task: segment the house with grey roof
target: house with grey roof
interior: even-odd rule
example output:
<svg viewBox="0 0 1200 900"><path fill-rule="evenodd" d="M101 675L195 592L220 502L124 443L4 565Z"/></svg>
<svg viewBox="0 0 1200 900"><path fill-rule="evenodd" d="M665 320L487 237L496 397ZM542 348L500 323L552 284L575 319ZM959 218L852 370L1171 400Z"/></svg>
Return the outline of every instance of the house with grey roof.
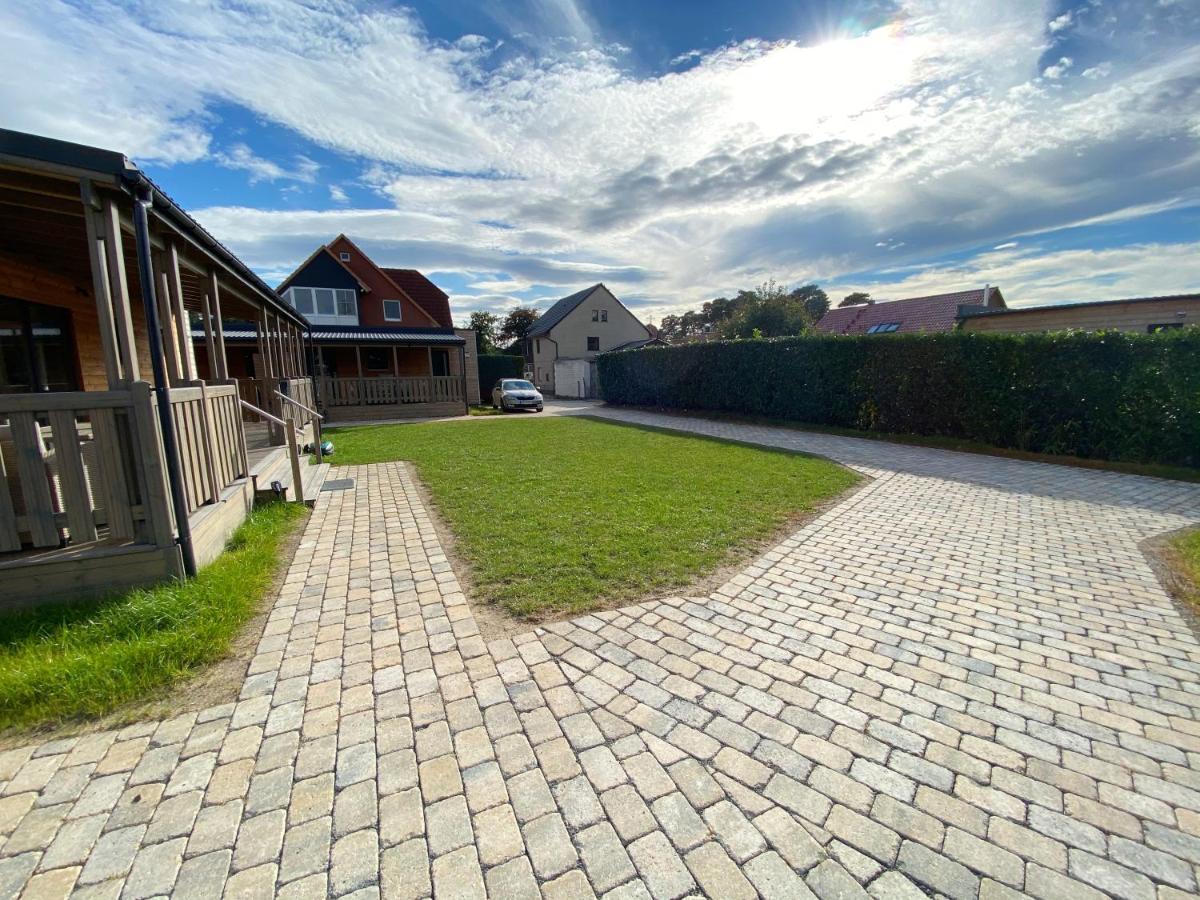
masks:
<svg viewBox="0 0 1200 900"><path fill-rule="evenodd" d="M526 366L539 390L561 397L591 397L596 395L595 359L602 353L618 349L628 349L653 340L655 336L602 282L558 300L534 324L523 342Z"/></svg>

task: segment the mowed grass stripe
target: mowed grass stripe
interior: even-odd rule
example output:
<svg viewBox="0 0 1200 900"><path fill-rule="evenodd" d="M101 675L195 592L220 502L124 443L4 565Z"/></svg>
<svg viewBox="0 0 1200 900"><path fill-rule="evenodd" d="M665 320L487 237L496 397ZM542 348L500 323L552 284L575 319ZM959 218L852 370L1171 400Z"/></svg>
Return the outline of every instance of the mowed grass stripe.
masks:
<svg viewBox="0 0 1200 900"><path fill-rule="evenodd" d="M533 618L583 611L681 588L747 555L761 540L856 482L854 473L828 461L793 453L577 417L536 420L516 417L502 421L387 425L330 430L336 449L332 462L343 465L412 460L456 538L458 551L471 565L477 599L497 603L514 615Z"/></svg>

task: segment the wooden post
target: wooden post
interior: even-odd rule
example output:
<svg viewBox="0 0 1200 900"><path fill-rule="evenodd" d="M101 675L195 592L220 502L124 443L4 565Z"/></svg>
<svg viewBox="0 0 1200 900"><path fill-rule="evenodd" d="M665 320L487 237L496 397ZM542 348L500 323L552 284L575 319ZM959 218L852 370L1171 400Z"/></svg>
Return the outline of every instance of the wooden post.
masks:
<svg viewBox="0 0 1200 900"><path fill-rule="evenodd" d="M210 300L208 291L202 291L201 298L202 309L201 314L204 333L206 355L208 360L209 380L214 381L221 379L210 312Z"/></svg>
<svg viewBox="0 0 1200 900"><path fill-rule="evenodd" d="M101 233L103 226L96 209L97 201L90 181L81 178L80 184L94 295L98 316L98 323L105 366L108 389L114 390L124 386L125 378L119 354L108 275L108 262Z"/></svg>
<svg viewBox="0 0 1200 900"><path fill-rule="evenodd" d="M302 471L300 466L299 453L297 445L295 429L289 424L286 428L287 444L291 465L295 502L304 502Z"/></svg>
<svg viewBox="0 0 1200 900"><path fill-rule="evenodd" d="M121 229L116 205L111 197L106 196L103 202L102 221L111 299L118 348L123 370L123 378L130 382L140 380L140 373L125 266Z"/></svg>
<svg viewBox="0 0 1200 900"><path fill-rule="evenodd" d="M137 380L131 386L133 410L134 440L145 475L146 494L143 498L143 507L150 538L157 547L164 548L174 546L174 533L173 514L166 474L166 467L158 421L153 406L153 397L149 383Z"/></svg>
<svg viewBox="0 0 1200 900"><path fill-rule="evenodd" d="M160 320L160 333L170 387L179 385L182 379L182 372L176 340L176 330L173 323L173 314L168 279L161 254L157 254L154 267L157 271L156 288L156 297ZM151 335L151 340L156 337Z"/></svg>
<svg viewBox="0 0 1200 900"><path fill-rule="evenodd" d="M182 380L193 384L197 379L189 316L184 304L177 246L172 240L166 248L166 274L179 356L179 374Z"/></svg>
<svg viewBox="0 0 1200 900"><path fill-rule="evenodd" d="M361 354L361 349L357 344L355 347L355 352L357 372L357 377L361 380L363 377L363 372Z"/></svg>
<svg viewBox="0 0 1200 900"><path fill-rule="evenodd" d="M229 380L229 374L227 362L223 322L220 299L220 289L216 271L210 269L209 276L209 296L215 321L215 336L217 344L217 355L219 359L219 366L210 359L210 365L216 365L215 371L219 373L219 378L223 380Z"/></svg>

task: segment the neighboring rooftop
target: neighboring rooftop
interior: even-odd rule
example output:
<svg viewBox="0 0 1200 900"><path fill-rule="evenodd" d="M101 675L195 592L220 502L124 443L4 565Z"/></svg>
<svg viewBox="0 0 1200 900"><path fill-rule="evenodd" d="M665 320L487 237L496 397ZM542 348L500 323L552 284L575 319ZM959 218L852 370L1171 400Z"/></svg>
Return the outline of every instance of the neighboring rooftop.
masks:
<svg viewBox="0 0 1200 900"><path fill-rule="evenodd" d="M993 308L980 308L967 311L964 315L969 317L1016 314L1091 308L1110 305L1181 301L1188 302L1200 300L1200 293L1181 294L1128 298L1113 300L1083 301L1032 306Z"/></svg>
<svg viewBox="0 0 1200 900"><path fill-rule="evenodd" d="M605 287L601 282L556 301L545 313L536 320L527 335L529 337L534 337L546 334L597 290Z"/></svg>
<svg viewBox="0 0 1200 900"><path fill-rule="evenodd" d="M891 301L885 301L831 309L814 326L818 332L846 335L904 332L942 332L952 330L963 312L976 308L1004 308L1006 305L999 287L990 287Z"/></svg>
<svg viewBox="0 0 1200 900"><path fill-rule="evenodd" d="M440 325L444 327L453 327L449 298L447 294L438 287L418 270L381 267L382 271L416 303Z"/></svg>

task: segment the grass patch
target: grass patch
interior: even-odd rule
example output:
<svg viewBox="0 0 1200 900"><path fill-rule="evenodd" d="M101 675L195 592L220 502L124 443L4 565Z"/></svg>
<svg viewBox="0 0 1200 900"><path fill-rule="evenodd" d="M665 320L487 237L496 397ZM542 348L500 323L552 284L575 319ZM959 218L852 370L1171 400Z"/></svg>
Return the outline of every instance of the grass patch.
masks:
<svg viewBox="0 0 1200 900"><path fill-rule="evenodd" d="M495 409L490 405L476 405L470 406L468 411L470 416L484 416L501 415L501 410Z"/></svg>
<svg viewBox="0 0 1200 900"><path fill-rule="evenodd" d="M302 505L277 503L258 508L234 534L225 552L193 579L125 591L104 599L14 612L0 617L0 729L62 722L71 719L103 715L130 701L140 700L223 656L242 625L255 613L285 560L279 559L279 547L306 512Z"/></svg>
<svg viewBox="0 0 1200 900"><path fill-rule="evenodd" d="M537 421L514 419L483 428L460 423L373 426L338 429L335 464L346 465L404 459L413 461L456 537L458 552L472 565L477 599L498 603L511 614L531 618L581 611L683 587L742 557L790 521L852 485L858 476L829 461L793 453L589 419L563 417Z"/></svg>
<svg viewBox="0 0 1200 900"><path fill-rule="evenodd" d="M1041 453L1001 447L963 439L940 436L906 435L797 422L793 420L708 411L690 411L644 407L618 407L613 409L630 408L666 415L675 415L731 422L778 427L793 430L860 438L869 440L1038 462L1109 471L1189 482L1200 483L1200 469L1162 464L1105 460Z"/></svg>
<svg viewBox="0 0 1200 900"><path fill-rule="evenodd" d="M1196 615L1200 615L1200 528L1194 528L1174 536L1169 542L1165 560L1172 572L1174 590Z"/></svg>

